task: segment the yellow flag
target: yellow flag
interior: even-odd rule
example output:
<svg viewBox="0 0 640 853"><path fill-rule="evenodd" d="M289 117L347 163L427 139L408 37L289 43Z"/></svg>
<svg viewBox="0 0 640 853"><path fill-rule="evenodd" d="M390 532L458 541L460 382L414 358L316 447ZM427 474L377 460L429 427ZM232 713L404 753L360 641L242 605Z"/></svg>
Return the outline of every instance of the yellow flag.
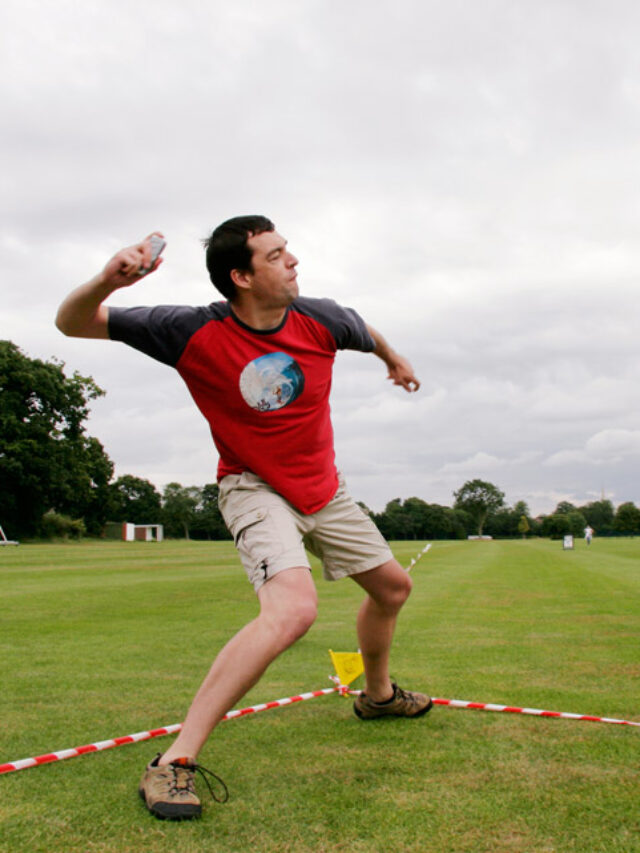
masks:
<svg viewBox="0 0 640 853"><path fill-rule="evenodd" d="M348 685L364 672L364 669L361 652L354 653L350 652L336 652L329 650L330 655L338 677L342 685Z"/></svg>

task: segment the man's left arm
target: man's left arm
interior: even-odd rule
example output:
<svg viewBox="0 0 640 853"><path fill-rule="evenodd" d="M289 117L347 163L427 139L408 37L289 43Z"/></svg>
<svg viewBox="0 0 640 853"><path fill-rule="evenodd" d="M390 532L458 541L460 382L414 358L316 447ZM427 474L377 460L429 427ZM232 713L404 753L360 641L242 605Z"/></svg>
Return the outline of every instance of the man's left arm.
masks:
<svg viewBox="0 0 640 853"><path fill-rule="evenodd" d="M377 330L366 324L369 333L374 341L375 345L374 354L378 356L387 365L388 371L388 378L392 380L394 384L402 387L409 392L414 392L418 390L420 386L420 382L416 377L410 362L393 350L385 339Z"/></svg>

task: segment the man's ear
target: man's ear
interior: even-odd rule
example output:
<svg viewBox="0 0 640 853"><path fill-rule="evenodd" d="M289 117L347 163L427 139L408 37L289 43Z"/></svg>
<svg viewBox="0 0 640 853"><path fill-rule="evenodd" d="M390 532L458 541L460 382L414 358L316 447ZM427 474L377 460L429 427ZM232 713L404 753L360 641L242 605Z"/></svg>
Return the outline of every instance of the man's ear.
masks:
<svg viewBox="0 0 640 853"><path fill-rule="evenodd" d="M243 290L249 290L251 283L251 273L246 270L232 269L230 272L230 277L236 288Z"/></svg>

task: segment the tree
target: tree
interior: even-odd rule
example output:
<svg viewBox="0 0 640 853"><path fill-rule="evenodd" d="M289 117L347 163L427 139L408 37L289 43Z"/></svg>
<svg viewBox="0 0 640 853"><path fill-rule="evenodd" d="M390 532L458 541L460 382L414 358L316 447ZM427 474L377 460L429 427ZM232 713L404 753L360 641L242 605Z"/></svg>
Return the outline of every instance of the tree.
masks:
<svg viewBox="0 0 640 853"><path fill-rule="evenodd" d="M520 518L518 525L518 531L522 536L523 539L526 538L526 534L530 531L530 525L526 515L524 513Z"/></svg>
<svg viewBox="0 0 640 853"><path fill-rule="evenodd" d="M63 364L28 358L12 341L0 341L0 521L13 536L26 536L39 533L43 513L52 510L76 518L82 516L90 533L97 533L106 519L108 485L114 467L99 441L85 434L84 423L89 413L89 402L105 394L90 377L84 377L76 372L70 377L65 374Z"/></svg>
<svg viewBox="0 0 640 853"><path fill-rule="evenodd" d="M483 534L491 536L494 538L507 538L515 535L517 523L514 519L511 508L505 506L492 513L487 519L483 527ZM477 523L473 518L468 534L477 534Z"/></svg>
<svg viewBox="0 0 640 853"><path fill-rule="evenodd" d="M523 535L522 529L523 523L522 518L527 523L526 532L531 531L531 520L529 517L529 509L525 501L520 500L512 507L504 507L491 514L488 518L485 527L483 528L486 533L495 537L514 538L519 535Z"/></svg>
<svg viewBox="0 0 640 853"><path fill-rule="evenodd" d="M384 510L381 514L374 516L374 520L379 528L383 536L388 540L404 540L410 538L408 534L408 526L406 518L402 508L402 499L396 498L387 503Z"/></svg>
<svg viewBox="0 0 640 853"><path fill-rule="evenodd" d="M597 532L599 536L610 535L614 529L614 509L611 501L604 499L603 500L591 502L578 509L585 518L587 523Z"/></svg>
<svg viewBox="0 0 640 853"><path fill-rule="evenodd" d="M451 525L451 533L448 538L461 540L466 539L473 527L473 520L469 514L462 510L453 508L446 507L445 511Z"/></svg>
<svg viewBox="0 0 640 853"><path fill-rule="evenodd" d="M544 518L541 528L541 535L556 539L563 538L566 534L571 534L575 536L581 536L587 523L585 518L580 511L574 508L566 512L556 512Z"/></svg>
<svg viewBox="0 0 640 853"><path fill-rule="evenodd" d="M82 436L75 442L69 442L64 448L64 466L52 488L51 505L74 518L83 518L88 533L95 535L100 534L109 514L109 484L113 474L113 464L105 452L101 443L94 437Z"/></svg>
<svg viewBox="0 0 640 853"><path fill-rule="evenodd" d="M183 535L186 539L190 539L190 528L195 519L196 509L200 501L201 493L197 487L183 487L178 482L168 483L163 492L162 501L162 517L168 536L179 537Z"/></svg>
<svg viewBox="0 0 640 853"><path fill-rule="evenodd" d="M465 483L454 495L455 501L454 508L467 512L473 519L478 531L478 535L482 537L483 527L490 514L494 513L504 505L504 493L496 486L488 482L478 479L474 479Z"/></svg>
<svg viewBox="0 0 640 853"><path fill-rule="evenodd" d="M424 515L424 528L420 538L429 539L442 539L459 538L464 539L466 535L464 531L459 517L451 508L442 506L437 504L425 504Z"/></svg>
<svg viewBox="0 0 640 853"><path fill-rule="evenodd" d="M640 533L640 510L633 502L625 502L617 508L614 521L614 529L619 533L632 536Z"/></svg>
<svg viewBox="0 0 640 853"><path fill-rule="evenodd" d="M566 515L576 509L575 505L567 501L561 501L556 507L553 514L556 515Z"/></svg>
<svg viewBox="0 0 640 853"><path fill-rule="evenodd" d="M372 513L373 520L387 540L426 539L464 539L472 523L467 513L436 504L429 504L421 499L413 497L403 502L400 497L388 502L383 513Z"/></svg>
<svg viewBox="0 0 640 853"><path fill-rule="evenodd" d="M207 484L201 489L199 503L196 509L190 532L193 538L201 539L224 540L233 539L225 524L218 505L219 489L218 484Z"/></svg>
<svg viewBox="0 0 640 853"><path fill-rule="evenodd" d="M519 518L525 516L529 521L530 517L530 511L528 505L525 501L521 500L516 502L513 508L513 512L515 516Z"/></svg>
<svg viewBox="0 0 640 853"><path fill-rule="evenodd" d="M405 520L405 529L407 532L406 538L415 540L425 538L427 533L428 525L428 505L422 499L415 497L411 497L405 500L403 507L403 513Z"/></svg>
<svg viewBox="0 0 640 853"><path fill-rule="evenodd" d="M150 481L131 475L122 475L110 487L110 520L142 524L156 523L161 514L161 497L155 487Z"/></svg>
<svg viewBox="0 0 640 853"><path fill-rule="evenodd" d="M583 514L579 510L575 510L572 512L568 513L566 517L568 528L568 532L577 537L581 536L584 532L585 527L587 526L587 522Z"/></svg>

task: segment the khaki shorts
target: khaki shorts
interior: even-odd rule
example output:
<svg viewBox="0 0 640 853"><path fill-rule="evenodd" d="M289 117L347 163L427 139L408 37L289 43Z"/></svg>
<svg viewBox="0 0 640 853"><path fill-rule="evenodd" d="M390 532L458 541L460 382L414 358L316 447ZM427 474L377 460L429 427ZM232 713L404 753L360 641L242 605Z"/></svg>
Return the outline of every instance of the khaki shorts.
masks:
<svg viewBox="0 0 640 853"><path fill-rule="evenodd" d="M309 516L301 513L254 473L245 472L239 475L227 475L219 483L219 507L225 522L233 537L247 575L257 592L264 582L283 570L299 567L311 568L305 548L321 560L325 579L334 580L370 570L394 558L392 552L376 526L348 494L343 477L339 475L339 487L333 499L319 511Z"/></svg>

